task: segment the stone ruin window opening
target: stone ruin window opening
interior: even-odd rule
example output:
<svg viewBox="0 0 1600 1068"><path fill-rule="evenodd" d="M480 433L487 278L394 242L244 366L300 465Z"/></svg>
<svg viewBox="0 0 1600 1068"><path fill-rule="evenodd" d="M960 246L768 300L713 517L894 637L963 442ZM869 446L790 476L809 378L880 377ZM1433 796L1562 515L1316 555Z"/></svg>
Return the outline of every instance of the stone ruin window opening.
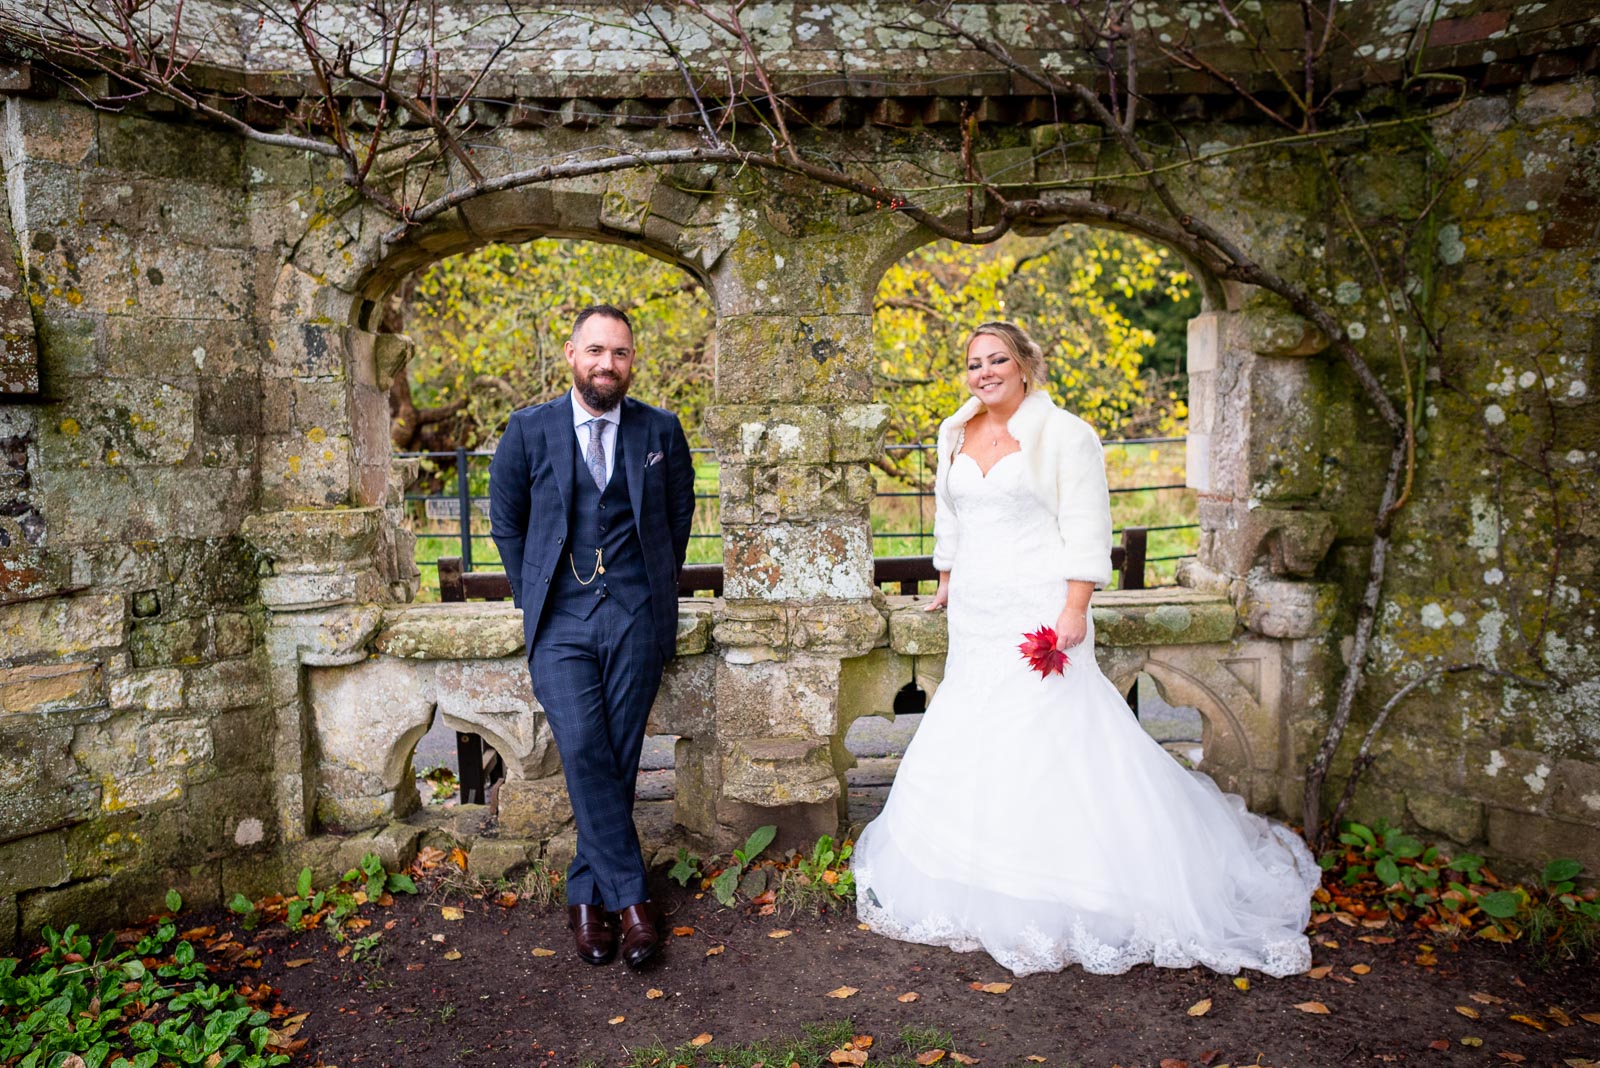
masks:
<svg viewBox="0 0 1600 1068"><path fill-rule="evenodd" d="M1089 227L1061 227L1044 236L1010 235L986 247L937 241L913 250L885 272L874 299L872 372L877 395L890 409L884 457L879 461L871 520L875 557L922 556L932 553L934 452L936 425L966 399L961 346L971 329L985 320L1003 318L1020 322L1044 347L1050 362L1050 392L1058 403L1089 421L1102 435L1113 492L1113 528L1139 527L1148 531L1143 586L1173 585L1179 561L1195 554L1198 544L1198 505L1194 492L1185 488L1184 432L1187 416L1187 381L1184 362L1188 321L1201 311L1200 287L1173 252L1135 235ZM924 580L917 591L931 594L932 584Z"/></svg>
<svg viewBox="0 0 1600 1068"><path fill-rule="evenodd" d="M473 804L494 807L496 790L505 777L505 762L491 743L479 734L460 730L446 723L443 716L436 715L430 728L418 741L411 758L420 801L424 807L433 806L449 807Z"/></svg>
<svg viewBox="0 0 1600 1068"><path fill-rule="evenodd" d="M1171 755L1186 767L1199 768L1204 758L1204 716L1197 707L1168 704L1157 681L1148 673L1141 670L1128 693L1129 704L1144 730Z"/></svg>
<svg viewBox="0 0 1600 1068"><path fill-rule="evenodd" d="M416 538L415 561L421 573L418 600L440 600L441 560L459 559L462 572L500 571L498 552L488 532L488 470L501 428L513 410L559 397L572 384L562 348L576 312L590 303L613 303L629 313L640 350L629 395L678 413L696 456L696 513L688 555L689 563L721 563L717 462L714 452L700 439L703 414L712 401L715 317L707 294L692 274L628 246L584 240L543 238L517 243L497 243L440 260L409 276L392 296L381 325L385 332L408 335L415 347L403 373L395 376L389 395L391 444L397 459L418 462L419 476L407 492L406 514Z"/></svg>

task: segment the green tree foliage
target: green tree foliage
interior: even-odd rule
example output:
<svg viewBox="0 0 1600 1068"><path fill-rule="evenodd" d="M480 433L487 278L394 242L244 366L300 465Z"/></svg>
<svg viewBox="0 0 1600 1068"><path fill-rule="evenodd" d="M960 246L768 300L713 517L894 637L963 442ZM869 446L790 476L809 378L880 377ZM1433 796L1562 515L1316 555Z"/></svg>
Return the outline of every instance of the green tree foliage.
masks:
<svg viewBox="0 0 1600 1068"><path fill-rule="evenodd" d="M1172 253L1126 234L1075 227L1041 239L1009 236L987 247L938 242L916 251L889 270L877 290L875 322L875 370L881 396L891 404L890 441L930 440L939 421L966 400L963 345L971 329L987 319L1005 318L1020 322L1045 349L1050 369L1049 391L1058 402L1087 419L1104 437L1175 432L1187 415L1179 371L1185 321L1199 310L1188 276ZM1159 372L1151 367L1153 353L1161 358Z"/></svg>
<svg viewBox="0 0 1600 1068"><path fill-rule="evenodd" d="M695 437L712 390L713 367L708 343L713 323L709 306L697 282L679 268L626 248L590 242L539 240L517 245L494 245L437 263L417 279L403 312L404 328L417 345L408 371L410 394L421 420L449 418L450 444L478 446L497 435L513 409L553 398L570 386L570 373L561 351L575 313L588 304L606 302L625 308L633 322L638 352L632 396L677 411L691 437ZM402 438L403 429L395 436L415 447L423 442Z"/></svg>
<svg viewBox="0 0 1600 1068"><path fill-rule="evenodd" d="M989 318L1019 320L1044 346L1051 361L1050 393L1108 437L1174 431L1186 416L1180 375L1184 324L1199 308L1188 277L1172 253L1128 235L1077 227L1041 239L1010 236L989 247L935 243L913 253L886 272L876 299L874 369L880 397L891 404L890 442L930 441L938 422L965 399L961 344L972 327ZM605 301L627 308L634 321L639 352L633 395L676 411L695 444L714 385L711 308L695 279L675 267L624 247L579 241L541 240L518 245L496 245L440 262L419 276L409 290L400 325L418 344L407 375L393 394L397 447L446 448L483 445L496 435L513 409L555 397L570 384L562 349L574 313L586 304Z"/></svg>

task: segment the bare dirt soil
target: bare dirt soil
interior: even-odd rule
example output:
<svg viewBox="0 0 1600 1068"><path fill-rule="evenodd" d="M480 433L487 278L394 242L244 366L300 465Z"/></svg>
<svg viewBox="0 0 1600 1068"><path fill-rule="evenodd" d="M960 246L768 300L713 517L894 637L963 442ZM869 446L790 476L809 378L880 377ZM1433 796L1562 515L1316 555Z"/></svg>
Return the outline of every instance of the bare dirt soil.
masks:
<svg viewBox="0 0 1600 1068"><path fill-rule="evenodd" d="M705 1050L802 1034L804 1027L849 1018L853 1032L874 1036L869 1065L919 1051L901 1038L905 1027L947 1031L953 1050L984 1065L1271 1065L1572 1065L1600 1058L1600 1014L1600 975L1578 967L1540 969L1525 948L1468 940L1427 949L1421 932L1324 924L1316 929L1316 975L1279 980L1249 973L1247 990L1206 969L1174 970L1143 966L1113 978L1078 970L1016 979L987 957L895 942L859 929L853 911L760 915L756 906L725 907L658 877L653 889L677 931L661 959L642 973L583 964L573 955L563 910L446 894L436 882L386 908L363 908L382 938L377 956L353 962L323 932L290 934L280 922L237 937L262 948L261 967L212 977L273 986L281 1003L306 1013L296 1063L353 1066L625 1065L652 1042L674 1048L706 1033L714 1037ZM232 916L211 915L219 931L237 925ZM999 994L974 987L1010 982ZM461 919L447 918L446 904L461 909Z"/></svg>

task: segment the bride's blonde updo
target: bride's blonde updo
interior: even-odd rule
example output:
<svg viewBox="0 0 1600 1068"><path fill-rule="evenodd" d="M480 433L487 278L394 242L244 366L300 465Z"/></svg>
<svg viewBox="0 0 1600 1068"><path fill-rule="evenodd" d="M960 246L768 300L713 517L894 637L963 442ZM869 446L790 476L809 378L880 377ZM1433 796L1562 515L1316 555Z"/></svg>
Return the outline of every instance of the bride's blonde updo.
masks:
<svg viewBox="0 0 1600 1068"><path fill-rule="evenodd" d="M1025 389L1043 387L1049 379L1043 349L1019 326L1008 321L990 321L980 325L973 330L966 344L967 349L978 336L990 336L996 338L1018 362L1022 369Z"/></svg>

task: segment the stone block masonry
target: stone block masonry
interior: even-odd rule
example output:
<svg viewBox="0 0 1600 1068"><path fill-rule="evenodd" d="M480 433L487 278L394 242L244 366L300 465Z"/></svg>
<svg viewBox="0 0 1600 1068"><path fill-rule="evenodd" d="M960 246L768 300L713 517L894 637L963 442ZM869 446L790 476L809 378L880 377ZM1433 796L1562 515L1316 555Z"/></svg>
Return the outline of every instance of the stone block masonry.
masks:
<svg viewBox="0 0 1600 1068"><path fill-rule="evenodd" d="M0 948L47 922L111 923L157 904L168 884L201 902L284 888L283 869L373 846L400 860L417 842L409 746L435 720L482 735L506 760L499 862L572 848L557 758L523 675L520 622L511 606L411 606L417 579L401 511L407 472L391 462L385 393L410 343L378 331L381 308L412 271L488 242L550 235L624 243L681 266L705 284L718 320L715 395L701 430L720 460L726 599L690 605L651 729L676 735L676 822L705 848L725 848L761 822L778 822L788 845L839 829L849 723L885 711L906 681L937 687L943 622L873 591L869 509L891 393L874 383L872 317L878 278L931 234L867 198L824 195L800 180L690 166L602 175L497 193L388 243L393 221L349 196L334 165L132 103L111 111L81 104L38 71L0 104L0 603ZM1417 671L1469 659L1553 682L1541 691L1498 678L1455 678L1418 691L1392 716L1355 811L1525 865L1565 852L1600 870L1600 756L1595 531L1595 251L1593 21L1579 3L1496 3L1435 25L1424 68L1462 73L1468 99L1428 121L1428 145L1353 131L1339 144L1341 188L1369 236L1427 206L1418 186L1438 152L1460 176L1433 199L1430 298L1441 344L1422 370L1413 493L1397 524L1359 727ZM1201 546L1180 590L1098 598L1103 669L1119 686L1145 672L1173 701L1202 708L1207 766L1258 809L1296 812L1302 771L1331 710L1367 557L1388 442L1323 333L1252 289L1200 275L1208 306L1190 327L1188 480L1201 496ZM762 6L785 72L810 78L803 151L920 186L963 171L961 102L980 99L970 158L1009 181L1091 197L1115 212L1141 203L1121 153L975 53L930 58L930 42L871 5L842 4L829 17ZM1143 83L1170 136L1210 161L1168 175L1179 197L1264 263L1315 293L1398 396L1399 362L1383 293L1328 205L1330 175L1296 149L1244 150L1279 131L1165 64ZM619 25L620 10L518 45L473 136L485 172L612 148L692 145L677 68ZM1407 53L1416 17L1381 3L1352 27L1363 77ZM213 55L218 69L291 71L272 83L293 94L292 53L269 31L250 55ZM964 9L985 33L1018 33L1010 8Z"/></svg>

